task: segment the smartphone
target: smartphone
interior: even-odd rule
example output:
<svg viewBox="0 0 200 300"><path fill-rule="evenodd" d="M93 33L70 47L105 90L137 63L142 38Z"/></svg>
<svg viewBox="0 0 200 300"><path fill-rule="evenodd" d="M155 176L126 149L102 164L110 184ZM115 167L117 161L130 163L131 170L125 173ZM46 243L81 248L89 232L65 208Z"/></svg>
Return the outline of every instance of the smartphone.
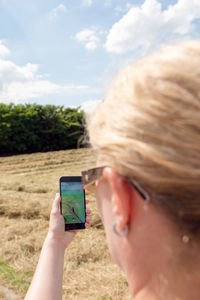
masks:
<svg viewBox="0 0 200 300"><path fill-rule="evenodd" d="M82 183L81 176L62 176L59 181L60 185L61 205L61 214L63 215L65 222L65 230L70 230L85 229L86 213L85 196L85 192L82 186Z"/></svg>

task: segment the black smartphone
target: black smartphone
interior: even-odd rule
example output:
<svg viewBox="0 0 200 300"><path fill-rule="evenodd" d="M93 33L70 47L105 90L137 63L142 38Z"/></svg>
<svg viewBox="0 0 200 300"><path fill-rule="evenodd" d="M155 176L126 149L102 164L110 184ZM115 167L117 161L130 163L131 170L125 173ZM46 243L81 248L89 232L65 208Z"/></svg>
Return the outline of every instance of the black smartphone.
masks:
<svg viewBox="0 0 200 300"><path fill-rule="evenodd" d="M61 205L61 214L63 215L65 222L65 230L70 230L85 229L86 213L85 196L85 192L82 186L81 176L62 176L59 181L60 185Z"/></svg>

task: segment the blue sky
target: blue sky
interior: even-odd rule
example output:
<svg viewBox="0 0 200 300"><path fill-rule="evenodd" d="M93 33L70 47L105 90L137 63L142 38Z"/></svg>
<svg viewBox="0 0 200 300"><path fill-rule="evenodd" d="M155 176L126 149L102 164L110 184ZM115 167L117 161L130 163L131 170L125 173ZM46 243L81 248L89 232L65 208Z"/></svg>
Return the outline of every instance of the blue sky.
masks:
<svg viewBox="0 0 200 300"><path fill-rule="evenodd" d="M68 192L73 191L80 192L82 193L83 191L82 182L62 182L61 184L62 192L65 193L63 192Z"/></svg>
<svg viewBox="0 0 200 300"><path fill-rule="evenodd" d="M104 96L116 72L125 65L155 50L162 44L190 38L200 38L200 0L86 0L4 0L0 0L0 102L51 104L69 106L83 105L84 109L88 110Z"/></svg>

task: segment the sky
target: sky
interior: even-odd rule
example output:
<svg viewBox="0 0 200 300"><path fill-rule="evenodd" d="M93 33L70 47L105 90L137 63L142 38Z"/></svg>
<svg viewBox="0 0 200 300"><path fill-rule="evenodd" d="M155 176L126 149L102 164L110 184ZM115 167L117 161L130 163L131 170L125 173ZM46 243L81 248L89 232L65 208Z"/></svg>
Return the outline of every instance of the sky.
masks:
<svg viewBox="0 0 200 300"><path fill-rule="evenodd" d="M75 107L80 106L87 111L91 110L105 95L116 73L125 66L154 51L166 43L173 43L181 40L200 39L200 0L62 0L0 0L0 102L7 103L29 103L63 105L67 107Z"/></svg>

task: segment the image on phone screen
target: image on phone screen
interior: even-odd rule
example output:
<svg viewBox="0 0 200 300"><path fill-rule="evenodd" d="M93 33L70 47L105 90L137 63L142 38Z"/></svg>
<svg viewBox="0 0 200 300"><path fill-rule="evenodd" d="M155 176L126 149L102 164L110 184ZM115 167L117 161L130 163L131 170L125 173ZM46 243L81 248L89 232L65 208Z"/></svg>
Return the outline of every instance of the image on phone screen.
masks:
<svg viewBox="0 0 200 300"><path fill-rule="evenodd" d="M82 182L77 180L79 178L77 177L62 177L60 180L61 205L61 211L63 216L65 220L65 228L66 230L75 229L81 229L85 228L85 193L82 187Z"/></svg>

